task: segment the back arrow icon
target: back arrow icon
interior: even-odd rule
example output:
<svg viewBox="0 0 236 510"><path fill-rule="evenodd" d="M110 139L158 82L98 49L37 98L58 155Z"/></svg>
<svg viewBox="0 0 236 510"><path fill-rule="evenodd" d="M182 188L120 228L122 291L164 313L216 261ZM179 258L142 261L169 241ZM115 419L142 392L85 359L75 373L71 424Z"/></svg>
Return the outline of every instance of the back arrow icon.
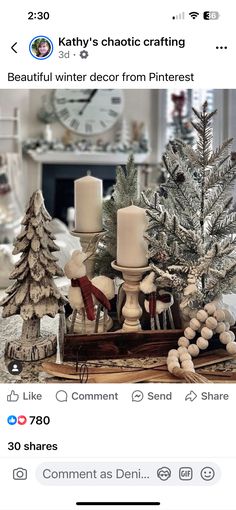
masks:
<svg viewBox="0 0 236 510"><path fill-rule="evenodd" d="M16 50L15 47L17 43L16 41L11 47L12 50L16 53L18 52Z"/></svg>

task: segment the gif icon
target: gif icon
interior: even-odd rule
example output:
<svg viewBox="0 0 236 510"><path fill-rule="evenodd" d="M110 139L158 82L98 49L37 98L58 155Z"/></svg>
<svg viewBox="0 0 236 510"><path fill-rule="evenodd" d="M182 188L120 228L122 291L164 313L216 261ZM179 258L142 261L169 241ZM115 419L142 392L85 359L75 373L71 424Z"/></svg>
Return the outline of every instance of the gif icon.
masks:
<svg viewBox="0 0 236 510"><path fill-rule="evenodd" d="M203 18L206 20L217 20L219 17L219 12L217 11L205 11L203 14Z"/></svg>
<svg viewBox="0 0 236 510"><path fill-rule="evenodd" d="M179 470L179 479L184 481L188 481L192 480L193 476L193 471L191 467L181 467Z"/></svg>

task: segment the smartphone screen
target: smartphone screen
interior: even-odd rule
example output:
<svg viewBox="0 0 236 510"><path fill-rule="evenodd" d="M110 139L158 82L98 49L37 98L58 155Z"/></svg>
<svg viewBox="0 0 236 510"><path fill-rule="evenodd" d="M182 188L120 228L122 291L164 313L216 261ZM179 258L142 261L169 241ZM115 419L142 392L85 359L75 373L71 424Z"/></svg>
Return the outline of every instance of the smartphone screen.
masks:
<svg viewBox="0 0 236 510"><path fill-rule="evenodd" d="M0 510L97 510L129 510L222 510L235 510L235 442L234 438L236 363L236 94L234 74L235 33L234 22L235 7L218 1L207 3L139 1L40 2L23 1L2 4L0 34L2 54L0 77L0 464Z"/></svg>

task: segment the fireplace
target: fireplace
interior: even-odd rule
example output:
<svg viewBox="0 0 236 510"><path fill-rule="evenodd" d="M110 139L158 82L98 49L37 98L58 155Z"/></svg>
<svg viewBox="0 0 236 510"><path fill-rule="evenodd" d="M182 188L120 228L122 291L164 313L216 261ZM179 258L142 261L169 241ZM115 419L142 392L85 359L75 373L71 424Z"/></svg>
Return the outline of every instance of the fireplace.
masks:
<svg viewBox="0 0 236 510"><path fill-rule="evenodd" d="M67 222L67 209L74 206L74 180L84 176L89 172L94 176L103 180L104 197L106 195L108 190L115 183L115 175L116 165L108 165L98 164L94 165L68 164L43 163L42 168L42 189L46 207L52 217L58 218L65 223Z"/></svg>

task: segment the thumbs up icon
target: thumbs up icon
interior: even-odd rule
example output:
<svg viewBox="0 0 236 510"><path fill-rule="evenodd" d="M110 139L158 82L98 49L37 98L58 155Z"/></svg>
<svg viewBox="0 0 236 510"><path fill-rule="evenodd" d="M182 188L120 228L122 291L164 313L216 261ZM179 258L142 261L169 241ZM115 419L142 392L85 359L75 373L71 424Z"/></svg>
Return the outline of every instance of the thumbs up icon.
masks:
<svg viewBox="0 0 236 510"><path fill-rule="evenodd" d="M7 394L7 401L10 402L17 402L19 399L19 394L15 393L15 392L13 389L8 396Z"/></svg>

